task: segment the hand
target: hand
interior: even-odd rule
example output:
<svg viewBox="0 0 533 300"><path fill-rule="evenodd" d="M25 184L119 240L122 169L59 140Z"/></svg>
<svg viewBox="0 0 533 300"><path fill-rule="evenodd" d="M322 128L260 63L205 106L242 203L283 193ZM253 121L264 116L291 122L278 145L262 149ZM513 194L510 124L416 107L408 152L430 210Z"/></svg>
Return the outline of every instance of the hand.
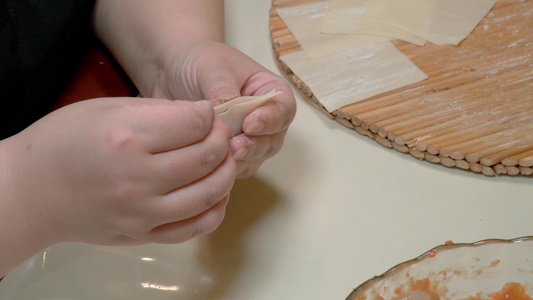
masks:
<svg viewBox="0 0 533 300"><path fill-rule="evenodd" d="M148 1L128 1L127 5L120 1L96 1L94 17L94 27L97 34L118 60L144 96L156 98L196 100L228 99L238 96L250 96L266 94L273 89L283 92L263 107L257 109L244 120L242 128L243 133L233 137L230 146L238 167L238 177L247 177L254 173L264 160L278 152L282 144L287 128L294 117L296 106L292 91L286 82L263 67L249 57L224 43L224 0L181 0L167 1L154 5Z"/></svg>
<svg viewBox="0 0 533 300"><path fill-rule="evenodd" d="M238 178L248 177L255 173L263 162L277 153L281 147L289 125L294 118L296 106L292 90L286 82L260 65L248 56L229 46L220 42L204 40L181 47L170 59L168 63L162 65L169 66L160 72L159 80L149 86L155 87L150 91L145 91L152 97L175 99L214 99L225 100L240 96L254 96L266 94L274 89L283 93L248 115L242 126L242 132L234 133L230 143L230 147L238 168Z"/></svg>
<svg viewBox="0 0 533 300"><path fill-rule="evenodd" d="M46 240L48 244L64 241L78 241L98 244L123 245L141 244L149 242L168 243L183 242L195 236L211 232L220 224L236 173L235 164L228 150L229 134L225 125L214 117L212 107L207 101L189 102L132 98L109 98L83 101L63 108L50 114L11 139L6 140L12 153L10 168L16 197L12 197L12 207L20 207L36 239Z"/></svg>

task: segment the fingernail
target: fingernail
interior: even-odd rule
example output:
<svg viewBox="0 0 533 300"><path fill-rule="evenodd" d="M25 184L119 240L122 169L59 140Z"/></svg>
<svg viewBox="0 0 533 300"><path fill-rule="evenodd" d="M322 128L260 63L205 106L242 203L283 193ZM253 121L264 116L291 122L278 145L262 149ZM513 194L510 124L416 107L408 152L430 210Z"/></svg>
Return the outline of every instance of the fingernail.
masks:
<svg viewBox="0 0 533 300"><path fill-rule="evenodd" d="M220 102L220 104L221 104L231 100L235 98L239 97L239 95L231 93L229 94L225 94L217 97L214 99Z"/></svg>
<svg viewBox="0 0 533 300"><path fill-rule="evenodd" d="M235 160L239 160L243 158L247 155L248 151L247 147L244 147L239 150L234 154L233 155L233 159Z"/></svg>
<svg viewBox="0 0 533 300"><path fill-rule="evenodd" d="M264 122L260 121L256 121L246 127L244 131L248 134L256 134L261 133L264 129L265 125Z"/></svg>

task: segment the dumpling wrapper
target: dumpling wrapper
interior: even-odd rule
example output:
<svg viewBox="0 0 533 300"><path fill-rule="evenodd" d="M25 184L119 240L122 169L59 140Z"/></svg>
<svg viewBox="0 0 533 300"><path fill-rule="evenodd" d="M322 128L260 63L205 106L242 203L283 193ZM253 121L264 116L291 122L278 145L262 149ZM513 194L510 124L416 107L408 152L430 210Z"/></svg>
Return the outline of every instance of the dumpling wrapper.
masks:
<svg viewBox="0 0 533 300"><path fill-rule="evenodd" d="M361 17L372 4L375 0L332 0L325 15L321 30L322 33L331 34L366 35L372 35L386 37L405 41L422 46L426 44L426 40L416 35L398 28L387 26L380 24L366 22L361 20Z"/></svg>
<svg viewBox="0 0 533 300"><path fill-rule="evenodd" d="M249 96L239 97L214 107L215 113L225 122L229 129L232 137L242 132L242 125L246 116L272 98L282 92L273 90L265 95L257 96Z"/></svg>
<svg viewBox="0 0 533 300"><path fill-rule="evenodd" d="M279 57L310 89L319 102L330 112L349 104L423 80L428 76L419 69L404 55L389 42L385 42L346 50L342 52L318 58L311 58L302 51L296 51Z"/></svg>
<svg viewBox="0 0 533 300"><path fill-rule="evenodd" d="M404 0L400 1L396 0L375 0L360 19L367 22L376 23L399 28L419 36L437 45L457 45L468 36L486 14L488 13L495 3L495 0Z"/></svg>
<svg viewBox="0 0 533 300"><path fill-rule="evenodd" d="M329 1L322 1L318 2L313 2L276 9L278 14L287 26L302 48L310 57L316 58L343 51L347 49L371 44L390 41L390 38L377 36L365 35L334 35L321 33L321 27L329 5Z"/></svg>

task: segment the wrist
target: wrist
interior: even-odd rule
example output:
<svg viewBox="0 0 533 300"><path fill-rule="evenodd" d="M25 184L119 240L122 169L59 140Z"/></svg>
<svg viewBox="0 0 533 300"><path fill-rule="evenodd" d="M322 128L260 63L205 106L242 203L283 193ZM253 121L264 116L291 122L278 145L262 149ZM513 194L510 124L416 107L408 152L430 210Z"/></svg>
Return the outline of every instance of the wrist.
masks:
<svg viewBox="0 0 533 300"><path fill-rule="evenodd" d="M20 164L19 162L25 158L20 156L25 154L20 152L16 144L17 136L0 141L0 172L0 234L2 241L0 247L0 277L24 261L52 244L37 228L45 228L47 224L39 224L40 217L32 215L27 209L28 201L25 191L21 190L24 186L24 182L20 182L20 178L23 178L29 174L18 174Z"/></svg>
<svg viewBox="0 0 533 300"><path fill-rule="evenodd" d="M161 82L160 75L161 70L167 70L169 58L175 55L171 52L178 51L189 44L204 40L224 42L224 12L222 0L181 0L158 2L156 6L151 1L134 0L125 2L117 1L97 1L94 12L94 27L98 36L111 51L134 82L141 93L147 97L154 97L155 83Z"/></svg>

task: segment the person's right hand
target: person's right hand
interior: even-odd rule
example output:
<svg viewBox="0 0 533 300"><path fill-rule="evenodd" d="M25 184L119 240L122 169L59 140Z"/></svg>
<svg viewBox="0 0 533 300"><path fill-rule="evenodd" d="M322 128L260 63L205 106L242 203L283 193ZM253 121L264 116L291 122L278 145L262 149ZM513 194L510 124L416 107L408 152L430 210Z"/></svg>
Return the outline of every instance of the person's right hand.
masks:
<svg viewBox="0 0 533 300"><path fill-rule="evenodd" d="M152 242L163 243L177 243L214 230L222 221L227 201L236 176L236 166L229 151L230 134L224 123L215 116L211 105L206 101L195 102L132 98L103 98L79 102L53 112L17 135L5 141L12 155L10 170L15 196L10 199L12 207L20 208L36 238L44 240L49 244L65 241L76 241L109 245L132 245Z"/></svg>

